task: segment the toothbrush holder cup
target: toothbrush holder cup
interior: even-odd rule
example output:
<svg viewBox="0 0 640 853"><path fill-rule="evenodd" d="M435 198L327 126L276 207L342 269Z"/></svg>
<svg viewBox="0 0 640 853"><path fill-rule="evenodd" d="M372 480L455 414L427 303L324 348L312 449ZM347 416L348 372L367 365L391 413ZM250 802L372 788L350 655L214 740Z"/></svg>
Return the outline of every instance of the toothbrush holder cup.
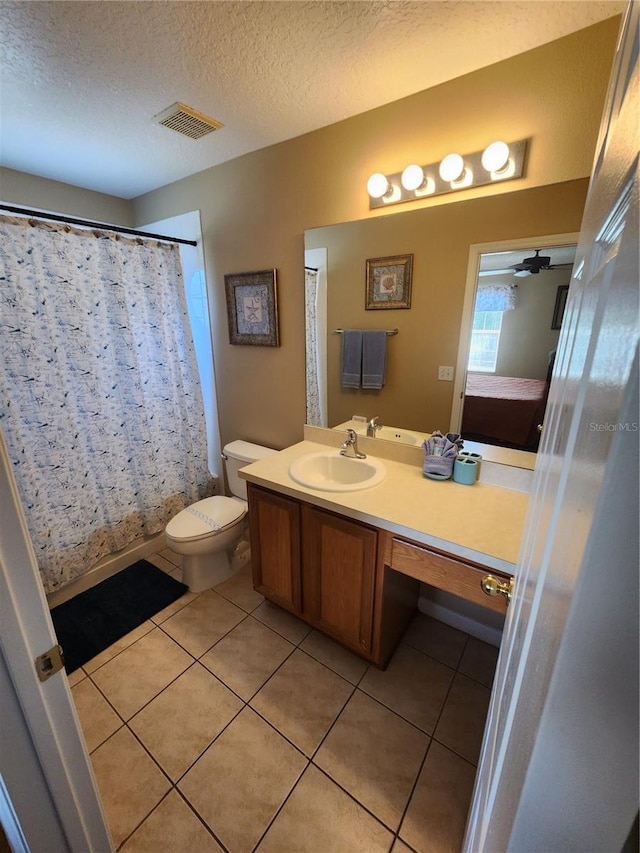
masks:
<svg viewBox="0 0 640 853"><path fill-rule="evenodd" d="M470 485L475 484L477 477L477 471L478 465L477 460L466 457L458 456L455 461L453 471L453 480L459 484Z"/></svg>

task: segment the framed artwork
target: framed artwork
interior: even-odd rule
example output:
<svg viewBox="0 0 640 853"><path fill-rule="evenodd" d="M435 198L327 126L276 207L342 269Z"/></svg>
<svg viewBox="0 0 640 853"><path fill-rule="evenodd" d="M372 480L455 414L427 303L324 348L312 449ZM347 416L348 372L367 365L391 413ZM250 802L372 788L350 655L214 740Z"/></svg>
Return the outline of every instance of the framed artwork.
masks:
<svg viewBox="0 0 640 853"><path fill-rule="evenodd" d="M279 347L279 340L276 283L276 269L224 275L229 331L229 340L231 344Z"/></svg>
<svg viewBox="0 0 640 853"><path fill-rule="evenodd" d="M552 330L559 330L561 327L565 310L566 302L568 293L569 285L562 285L557 288L556 298L551 327Z"/></svg>
<svg viewBox="0 0 640 853"><path fill-rule="evenodd" d="M411 308L411 293L413 254L369 259L366 262L366 295L365 306L366 310L377 309L392 309Z"/></svg>

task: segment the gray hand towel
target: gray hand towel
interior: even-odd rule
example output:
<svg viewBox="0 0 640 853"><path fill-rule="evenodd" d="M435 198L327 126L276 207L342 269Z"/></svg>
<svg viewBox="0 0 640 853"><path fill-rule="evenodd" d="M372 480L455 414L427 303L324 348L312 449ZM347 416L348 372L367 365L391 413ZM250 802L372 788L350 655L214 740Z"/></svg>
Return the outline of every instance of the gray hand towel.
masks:
<svg viewBox="0 0 640 853"><path fill-rule="evenodd" d="M363 331L362 354L362 389L381 389L385 383L387 338L386 331L382 330Z"/></svg>
<svg viewBox="0 0 640 853"><path fill-rule="evenodd" d="M362 343L363 335L362 331L345 329L342 335L342 387L349 388L360 388L362 371Z"/></svg>

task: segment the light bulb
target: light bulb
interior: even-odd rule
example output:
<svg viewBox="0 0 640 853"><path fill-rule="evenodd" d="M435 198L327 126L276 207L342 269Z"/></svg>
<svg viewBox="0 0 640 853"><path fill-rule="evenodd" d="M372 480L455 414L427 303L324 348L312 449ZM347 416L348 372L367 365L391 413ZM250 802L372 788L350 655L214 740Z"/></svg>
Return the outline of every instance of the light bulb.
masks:
<svg viewBox="0 0 640 853"><path fill-rule="evenodd" d="M510 149L508 145L502 141L496 141L491 144L484 150L481 161L484 169L489 172L498 172L504 168L509 162Z"/></svg>
<svg viewBox="0 0 640 853"><path fill-rule="evenodd" d="M464 162L462 157L458 153L453 153L446 156L441 162L439 168L439 173L442 180L450 183L460 178L464 170Z"/></svg>
<svg viewBox="0 0 640 853"><path fill-rule="evenodd" d="M420 187L415 190L416 197L421 197L429 195L435 192L435 182L433 178L429 176L425 175L423 183Z"/></svg>
<svg viewBox="0 0 640 853"><path fill-rule="evenodd" d="M373 173L367 181L367 191L371 198L381 198L389 192L390 188L389 182L386 176L381 173Z"/></svg>
<svg viewBox="0 0 640 853"><path fill-rule="evenodd" d="M425 182L424 170L418 165L413 164L406 167L402 173L401 180L402 186L409 191L414 191L420 189Z"/></svg>

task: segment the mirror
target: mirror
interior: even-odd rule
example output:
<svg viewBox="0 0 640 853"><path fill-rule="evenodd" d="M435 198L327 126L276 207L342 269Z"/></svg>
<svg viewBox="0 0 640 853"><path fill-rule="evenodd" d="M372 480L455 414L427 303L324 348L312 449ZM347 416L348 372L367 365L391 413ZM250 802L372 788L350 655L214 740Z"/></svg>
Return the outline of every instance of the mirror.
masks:
<svg viewBox="0 0 640 853"><path fill-rule="evenodd" d="M462 404L461 435L468 440L533 452L537 451L546 407L549 384L555 358L569 284L575 259L576 244L553 247L540 247L531 252L521 248L480 254L470 332L466 337L468 344L463 366L467 370Z"/></svg>
<svg viewBox="0 0 640 853"><path fill-rule="evenodd" d="M515 259L519 263L535 254L535 249L545 249L544 257L567 236L574 237L581 220L585 186L573 181L560 188L553 186L464 201L312 229L305 232L305 263L311 268L306 276L308 422L323 426L341 426L355 415L368 419L377 416L383 425L415 433L447 432L456 423L463 424L460 391L464 392L464 377L471 323L465 328L465 310L471 317L477 274L484 285L488 268L509 270ZM495 283L516 282L521 308L517 329L510 328L517 312L503 321L501 352L508 337L515 338L522 351L517 365L507 366L499 360L495 371L514 374L523 373L524 336L539 343L535 375L519 377L546 380L546 374L539 379L541 351L545 360L557 342L558 330L550 330L552 316L547 317L550 298L553 311L559 280L569 283L570 266L514 278L514 273L493 273ZM399 330L387 339L386 383L380 391L340 387L341 336L334 331L347 328ZM366 260L413 254L413 277L410 309L366 310L365 306ZM482 259L479 254L469 284L470 248L479 246L491 248ZM533 308L533 281L544 282L545 299ZM514 255L495 258L497 241L507 242ZM515 239L522 234L548 235L552 228L559 238L544 237L538 245L533 238ZM539 314L547 330L535 332L532 315ZM438 379L440 367L450 368L455 380ZM568 259L553 256L553 266L571 263ZM459 352L466 353L460 369Z"/></svg>

